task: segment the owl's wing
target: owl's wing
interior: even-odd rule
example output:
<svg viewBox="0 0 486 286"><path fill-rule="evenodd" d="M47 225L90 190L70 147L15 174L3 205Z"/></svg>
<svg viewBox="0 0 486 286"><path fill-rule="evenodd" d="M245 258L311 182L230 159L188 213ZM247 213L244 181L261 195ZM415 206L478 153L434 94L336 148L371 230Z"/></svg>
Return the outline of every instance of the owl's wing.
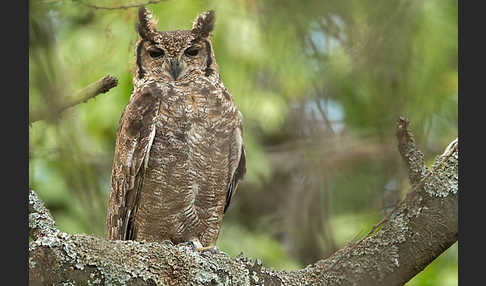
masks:
<svg viewBox="0 0 486 286"><path fill-rule="evenodd" d="M109 206L107 218L107 228L108 238L114 240L123 240L132 239L132 219L137 209L138 196L142 187L144 170L148 161L148 157L155 133L155 120L159 107L159 103L161 90L154 85L150 85L139 92L135 92L132 96L122 115L118 126L114 160L111 180Z"/></svg>
<svg viewBox="0 0 486 286"><path fill-rule="evenodd" d="M235 130L232 137L229 158L230 165L231 175L230 181L228 187L226 198L226 202L224 210L225 213L229 206L233 195L236 191L239 182L244 176L246 172L246 157L245 150L242 138L242 128L241 123Z"/></svg>

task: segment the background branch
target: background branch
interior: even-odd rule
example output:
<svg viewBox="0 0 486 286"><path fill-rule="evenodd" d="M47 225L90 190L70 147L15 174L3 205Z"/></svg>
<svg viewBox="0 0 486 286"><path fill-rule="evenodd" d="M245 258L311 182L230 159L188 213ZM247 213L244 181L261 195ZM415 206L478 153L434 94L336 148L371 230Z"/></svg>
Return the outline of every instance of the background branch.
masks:
<svg viewBox="0 0 486 286"><path fill-rule="evenodd" d="M156 285L293 285L403 285L456 241L458 234L457 218L458 166L458 151L457 140L453 141L435 161L430 170L430 175L422 177L422 183L416 186L391 214L389 218L376 233L371 232L358 243L349 245L329 257L296 271L277 271L263 267L260 260L253 261L241 255L233 259L223 253L200 253L184 246L174 246L170 244L129 241L108 241L104 239L81 234L67 234L57 230L52 219L42 206L32 190L29 197L29 226L33 240L29 246L29 277L31 285L42 285L61 282L101 284ZM399 147L410 173L423 169L417 160L411 167L410 158L419 154L407 125L399 124L404 121L402 117L398 122L397 129L399 142ZM417 178L411 176L411 185Z"/></svg>
<svg viewBox="0 0 486 286"><path fill-rule="evenodd" d="M134 4L115 6L110 7L108 6L102 6L86 3L83 1L79 0L78 2L90 8L106 10L115 10L124 9L135 8L151 4L155 4L160 2L163 0L152 0L139 4Z"/></svg>
<svg viewBox="0 0 486 286"><path fill-rule="evenodd" d="M108 91L112 88L118 85L118 80L115 76L107 75L101 79L89 85L83 89L74 96L67 98L64 102L58 103L54 110L35 110L29 113L29 124L30 124L36 121L54 118L58 116L65 110L69 108L77 105L97 96L102 93L106 93Z"/></svg>

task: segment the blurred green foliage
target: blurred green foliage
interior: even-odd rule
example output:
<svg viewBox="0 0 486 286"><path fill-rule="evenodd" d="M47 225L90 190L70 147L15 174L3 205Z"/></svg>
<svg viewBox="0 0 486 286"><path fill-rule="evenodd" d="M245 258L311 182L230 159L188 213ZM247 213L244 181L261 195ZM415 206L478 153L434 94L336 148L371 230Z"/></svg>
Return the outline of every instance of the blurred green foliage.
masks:
<svg viewBox="0 0 486 286"><path fill-rule="evenodd" d="M254 0L220 1L172 0L149 6L157 18L159 30L189 29L194 18L205 9L215 9L217 18L212 40L222 78L244 116L244 139L247 151L247 176L239 188L225 219L218 244L221 250L233 256L243 251L245 256L262 259L263 264L281 269L297 269L329 255L357 236L365 233L399 200L410 190L406 172L397 151L394 130L396 117L403 115L409 119L418 144L430 163L457 134L457 98L458 94L457 57L457 0L412 1L396 0L299 1L283 0ZM30 0L29 5L29 109L49 111L58 102L107 74L114 74L119 80L118 86L92 100L67 110L54 120L34 122L30 127L29 145L30 149L29 184L47 204L61 229L73 233L86 233L103 236L117 123L131 93L134 59L136 8L109 10L89 8L86 3L109 7L143 2L105 1ZM406 285L457 285L457 243L413 279Z"/></svg>

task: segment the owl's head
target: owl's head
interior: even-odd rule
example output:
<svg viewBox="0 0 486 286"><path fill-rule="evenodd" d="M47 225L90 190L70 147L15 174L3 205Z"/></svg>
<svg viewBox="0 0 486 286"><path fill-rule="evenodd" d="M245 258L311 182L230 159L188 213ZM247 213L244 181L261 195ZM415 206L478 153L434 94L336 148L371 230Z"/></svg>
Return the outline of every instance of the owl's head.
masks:
<svg viewBox="0 0 486 286"><path fill-rule="evenodd" d="M196 18L194 22L191 30L161 31L156 30L157 23L149 10L144 7L140 7L138 15L139 21L136 26L140 39L137 44L136 51L136 72L135 77L138 79L150 78L167 81L180 81L188 78L192 75L201 76L199 75L209 76L218 71L216 65L210 39L210 33L214 27L214 11L210 10L203 13Z"/></svg>

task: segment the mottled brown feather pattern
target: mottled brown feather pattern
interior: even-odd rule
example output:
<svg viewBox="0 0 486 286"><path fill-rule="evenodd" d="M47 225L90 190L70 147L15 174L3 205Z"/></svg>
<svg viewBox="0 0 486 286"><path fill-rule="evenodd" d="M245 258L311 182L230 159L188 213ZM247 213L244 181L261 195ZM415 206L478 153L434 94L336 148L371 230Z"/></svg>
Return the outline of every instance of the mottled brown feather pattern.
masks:
<svg viewBox="0 0 486 286"><path fill-rule="evenodd" d="M176 243L191 241L200 247L214 245L218 237L224 213L229 205L239 182L245 174L245 153L242 136L242 117L228 91L221 81L209 37L214 25L214 12L205 12L196 19L191 30L159 32L149 20L154 19L144 7L140 12L138 30L141 38L136 61L137 69L143 69L142 77L134 76L134 91L120 119L117 136L110 191L110 197L107 221L107 232L110 239L128 239L154 241L170 240ZM163 49L163 56L154 57L149 54L150 49ZM197 55L190 55L185 52L189 47L199 49Z"/></svg>
<svg viewBox="0 0 486 286"><path fill-rule="evenodd" d="M121 117L118 129L110 190L110 200L108 212L110 215L107 222L111 227L108 230L110 238L117 239L126 239L126 227L129 219L128 212L133 213L135 205L135 199L139 190L135 188L140 182L136 182L140 175L140 170L149 146L150 139L150 135L155 126L155 121L160 101L160 90L155 89L153 85L148 85L139 94L135 94L131 97L129 102Z"/></svg>

